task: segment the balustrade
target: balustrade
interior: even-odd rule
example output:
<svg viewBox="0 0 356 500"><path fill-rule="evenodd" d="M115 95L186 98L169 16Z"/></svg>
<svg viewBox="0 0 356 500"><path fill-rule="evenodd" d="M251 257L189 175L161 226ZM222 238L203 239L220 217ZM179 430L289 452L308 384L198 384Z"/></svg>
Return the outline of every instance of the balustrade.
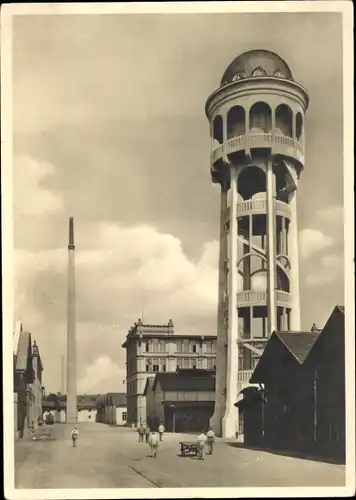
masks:
<svg viewBox="0 0 356 500"><path fill-rule="evenodd" d="M272 148L273 152L290 156L294 156L301 161L303 161L304 147L299 141L290 137L278 134L274 135L271 133L248 133L248 134L228 139L225 143L221 144L216 148L212 150L212 159L213 163L222 158L225 154L228 155L235 152L241 151L247 148L254 148L265 147Z"/></svg>
<svg viewBox="0 0 356 500"><path fill-rule="evenodd" d="M237 293L237 303L238 307L241 307L255 305L267 305L267 291L262 291L246 290ZM276 301L278 306L283 307L289 307L291 302L291 294L285 291L277 290L276 295Z"/></svg>
<svg viewBox="0 0 356 500"><path fill-rule="evenodd" d="M262 199L258 199L256 200L248 200L241 202L237 202L237 216L240 217L246 216L252 214L267 214L267 201ZM277 200L276 203L276 215L287 217L290 221L291 217L291 209L287 203ZM228 221L230 217L230 207L227 207L225 214L225 221Z"/></svg>

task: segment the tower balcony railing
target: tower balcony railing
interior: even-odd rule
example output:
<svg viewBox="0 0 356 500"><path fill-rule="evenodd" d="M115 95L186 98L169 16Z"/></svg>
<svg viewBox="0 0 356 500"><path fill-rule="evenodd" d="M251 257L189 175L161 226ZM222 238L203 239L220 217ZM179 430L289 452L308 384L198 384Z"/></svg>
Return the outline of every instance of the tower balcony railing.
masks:
<svg viewBox="0 0 356 500"><path fill-rule="evenodd" d="M249 383L249 381L251 377L254 370L239 370L237 374L237 379L238 383Z"/></svg>
<svg viewBox="0 0 356 500"><path fill-rule="evenodd" d="M297 140L287 136L279 134L265 133L254 133L250 132L245 135L234 137L229 139L212 150L212 162L214 163L226 156L246 149L261 148L271 148L273 154L279 154L294 158L295 158L304 164L304 146Z"/></svg>
<svg viewBox="0 0 356 500"><path fill-rule="evenodd" d="M250 215L259 214L267 214L267 200L261 199L257 199L255 200L248 200L241 202L237 202L237 217L242 217ZM290 206L286 203L276 199L276 215L285 217L290 220L292 215ZM230 207L228 207L225 213L225 223L230 219Z"/></svg>
<svg viewBox="0 0 356 500"><path fill-rule="evenodd" d="M266 306L268 297L267 295L267 291L262 291L246 290L237 293L237 304L238 308L252 306ZM290 308L292 298L290 293L281 290L277 290L276 295L276 306Z"/></svg>

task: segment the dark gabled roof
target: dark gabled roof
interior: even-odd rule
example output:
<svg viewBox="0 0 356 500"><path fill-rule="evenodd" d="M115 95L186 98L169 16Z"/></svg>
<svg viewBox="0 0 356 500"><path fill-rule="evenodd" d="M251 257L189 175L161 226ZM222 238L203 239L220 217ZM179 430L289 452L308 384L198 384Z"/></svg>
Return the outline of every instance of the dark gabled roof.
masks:
<svg viewBox="0 0 356 500"><path fill-rule="evenodd" d="M295 332L287 331L282 332L275 332L276 336L280 339L290 352L292 353L299 363L303 363L310 350L314 344L316 340L320 334L320 331Z"/></svg>
<svg viewBox="0 0 356 500"><path fill-rule="evenodd" d="M314 353L318 351L320 345L324 341L322 340L325 336L329 330L330 326L336 317L341 322L341 326L339 333L344 335L345 316L345 310L344 306L337 305L334 308L323 328L319 333L317 340L313 345L309 352L307 356L306 363L308 363L312 359L315 354Z"/></svg>
<svg viewBox="0 0 356 500"><path fill-rule="evenodd" d="M106 401L114 406L119 407L126 407L127 403L127 397L126 393L118 393L110 392L112 393L107 393L106 397Z"/></svg>
<svg viewBox="0 0 356 500"><path fill-rule="evenodd" d="M173 372L171 373L158 373L155 378L152 389L154 391L158 381L163 391L215 391L215 378L213 375L209 376L194 376L186 374L181 374Z"/></svg>
<svg viewBox="0 0 356 500"><path fill-rule="evenodd" d="M264 350L250 378L250 383L262 383L261 374L263 377L263 372L275 363L278 357L285 356L285 353L289 353L290 358L300 366L303 362L320 334L320 331L310 332L312 331L304 332L278 332L274 331L267 342Z"/></svg>
<svg viewBox="0 0 356 500"><path fill-rule="evenodd" d="M25 331L21 331L19 337L18 345L17 349L16 358L16 370L25 371L28 365L28 356L32 357L31 337L30 333Z"/></svg>

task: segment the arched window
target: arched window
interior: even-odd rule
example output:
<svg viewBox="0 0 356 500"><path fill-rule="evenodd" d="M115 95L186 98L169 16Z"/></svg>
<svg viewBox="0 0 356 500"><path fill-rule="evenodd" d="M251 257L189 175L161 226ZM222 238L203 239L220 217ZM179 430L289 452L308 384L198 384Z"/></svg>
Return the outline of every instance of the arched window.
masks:
<svg viewBox="0 0 356 500"><path fill-rule="evenodd" d="M242 79L245 77L240 73L239 73L235 75L234 76L232 80L233 81L237 81Z"/></svg>
<svg viewBox="0 0 356 500"><path fill-rule="evenodd" d="M286 78L284 73L280 70L278 70L276 71L274 76L278 78Z"/></svg>
<svg viewBox="0 0 356 500"><path fill-rule="evenodd" d="M266 72L263 68L259 67L255 69L252 74L253 77L257 77L266 76Z"/></svg>
<svg viewBox="0 0 356 500"><path fill-rule="evenodd" d="M272 125L272 114L270 106L266 103L262 102L257 102L251 107L250 112L250 129L251 131L267 133L271 131Z"/></svg>
<svg viewBox="0 0 356 500"><path fill-rule="evenodd" d="M233 106L229 111L227 117L227 138L237 137L245 134L245 111L243 107L239 106Z"/></svg>
<svg viewBox="0 0 356 500"><path fill-rule="evenodd" d="M216 146L224 141L223 140L223 121L222 116L218 115L214 118L213 125L213 138L215 143L217 143Z"/></svg>
<svg viewBox="0 0 356 500"><path fill-rule="evenodd" d="M303 117L301 113L299 111L296 116L296 138L299 142L302 138L303 128Z"/></svg>
<svg viewBox="0 0 356 500"><path fill-rule="evenodd" d="M247 168L240 173L239 178L238 186L239 192L243 200L249 200L257 193L265 191L266 187L266 173L260 168L252 165Z"/></svg>
<svg viewBox="0 0 356 500"><path fill-rule="evenodd" d="M293 130L293 114L291 109L285 104L281 104L276 108L275 119L276 134L284 135L292 138Z"/></svg>

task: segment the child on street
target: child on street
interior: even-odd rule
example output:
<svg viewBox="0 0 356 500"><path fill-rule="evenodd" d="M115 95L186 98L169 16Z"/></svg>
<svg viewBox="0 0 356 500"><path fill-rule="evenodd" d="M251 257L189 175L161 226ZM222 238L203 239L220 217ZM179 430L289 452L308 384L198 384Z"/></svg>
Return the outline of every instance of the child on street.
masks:
<svg viewBox="0 0 356 500"><path fill-rule="evenodd" d="M77 440L79 435L79 432L77 428L75 427L74 426L71 433L72 443L73 447L76 447Z"/></svg>

